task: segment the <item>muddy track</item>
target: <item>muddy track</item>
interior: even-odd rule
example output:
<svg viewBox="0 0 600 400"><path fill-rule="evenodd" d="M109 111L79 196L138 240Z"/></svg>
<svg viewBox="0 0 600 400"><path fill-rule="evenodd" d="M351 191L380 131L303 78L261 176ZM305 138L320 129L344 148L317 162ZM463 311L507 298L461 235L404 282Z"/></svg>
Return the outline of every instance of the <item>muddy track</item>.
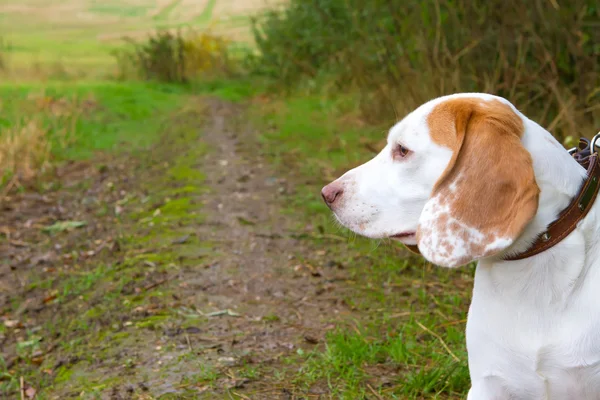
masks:
<svg viewBox="0 0 600 400"><path fill-rule="evenodd" d="M168 141L152 150L147 164L175 164L187 146L206 145L208 150L192 164L206 177L202 187L190 195L203 219L181 228L177 220L167 227L181 237L193 236L212 247L196 261L158 271L154 261L135 264L132 280L119 287L119 276L127 274L127 254L154 251L159 257L161 251L179 252L183 260L195 249L167 243L154 249L124 250L119 242L119 231L139 229L128 223L120 224L113 215L100 216L94 207L101 199L107 210L119 210L123 197L133 194L140 198L145 195L139 180L168 181L160 170L139 173L129 166L133 161L108 159L106 167L89 163L72 165L59 175L64 188L42 195L24 193L3 202L4 240L0 244L6 257L0 269L4 289L0 304L6 329L0 336L9 377L33 371L43 378L25 378L25 387L30 383L48 398L66 398L80 395L86 382L94 381L96 393L106 399L154 398L166 395L170 398L217 398L288 399L297 398L298 389L281 377L292 367L285 359L322 345L325 333L335 327L335 322L353 314L344 302L346 271L305 236L314 229L305 226L293 213L285 213L287 199L295 192L294 183L285 171L277 171L261 156L256 133L244 117L244 107L219 100L202 100L205 114L196 139L181 148L169 146ZM97 280L80 292L60 298L64 288L49 279L55 271L63 271L67 279L106 264L102 273L115 273L105 283L101 273L95 274ZM39 228L58 220L88 220L86 228L49 236ZM35 332L43 338L31 356L16 351L29 332ZM143 329L138 310L162 312L161 323L150 330ZM148 294L150 306L125 307L136 294ZM193 326L185 325L181 315L191 310L201 317ZM97 337L103 341L72 348L63 343ZM85 321L87 328L78 327L78 319L93 308L102 314ZM53 386L66 365L71 377L59 390ZM311 398L326 396L327 388L310 388ZM207 379L205 371L213 371L215 375ZM116 304L106 301L116 295ZM110 341L119 334L120 341Z"/></svg>
<svg viewBox="0 0 600 400"><path fill-rule="evenodd" d="M279 359L300 349L309 350L322 339L326 331L333 328L332 322L342 313L349 312L339 300L337 282L345 279L344 272L336 267L336 263L325 258L325 251L311 247L306 240L296 239L301 233L293 216L281 213L287 196L294 191L294 186L281 171L276 172L260 156L253 142L256 132L239 118L241 109L216 100L210 103L211 126L205 129L202 138L211 148L202 166L211 192L204 197L207 222L198 228L201 235L209 235L211 240L219 243L220 256L216 265L188 278L190 283L195 282L205 287L200 302L219 310L230 309L242 316L235 318L212 318L205 326L214 338L222 338L216 351L205 351L204 358L222 368L224 363L242 361L276 368ZM244 382L245 389L238 392L254 393L253 399L291 398L293 391L291 387L272 387L267 376L265 381ZM313 265L300 261L307 258L321 260L321 264Z"/></svg>

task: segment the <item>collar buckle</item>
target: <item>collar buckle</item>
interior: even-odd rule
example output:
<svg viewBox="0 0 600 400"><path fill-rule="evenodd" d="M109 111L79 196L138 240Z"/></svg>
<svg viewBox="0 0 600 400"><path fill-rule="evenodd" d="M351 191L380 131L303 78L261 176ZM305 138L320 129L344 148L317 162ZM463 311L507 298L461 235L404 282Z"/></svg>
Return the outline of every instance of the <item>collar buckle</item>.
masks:
<svg viewBox="0 0 600 400"><path fill-rule="evenodd" d="M521 253L511 256L505 257L504 260L511 261L524 259L538 254L552 247L564 239L576 228L578 224L587 214L592 207L600 189L600 164L597 147L600 146L600 132L590 140L584 138L580 139L579 146L568 150L569 153L582 167L587 169L587 178L583 183L578 193L569 205L560 215L557 220L551 223L547 228L533 243L528 249Z"/></svg>

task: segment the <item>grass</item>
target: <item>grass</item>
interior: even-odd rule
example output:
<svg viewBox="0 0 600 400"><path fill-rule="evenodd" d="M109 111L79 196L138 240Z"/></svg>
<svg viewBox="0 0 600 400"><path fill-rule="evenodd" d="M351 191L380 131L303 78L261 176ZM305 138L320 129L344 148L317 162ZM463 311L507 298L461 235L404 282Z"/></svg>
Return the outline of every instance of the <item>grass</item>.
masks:
<svg viewBox="0 0 600 400"><path fill-rule="evenodd" d="M328 334L324 347L311 353L299 355L288 362L295 366L280 379L293 381L305 390L325 385L335 398L354 399L372 395L373 389L384 398L418 399L423 398L459 398L466 393L470 385L466 359L464 331L472 283L473 267L457 270L440 269L408 254L396 244L380 243L350 236L345 244L328 238L348 236L332 220L330 212L317 195L321 186L348 169L369 159L385 139L385 129L361 126L354 99L342 96L330 99L325 96L296 95L259 102L253 109L257 124L264 129L261 138L266 155L282 170L289 171L301 183L293 196L289 198L287 212L297 218L300 211L305 217L298 225L309 223L316 229L312 240L318 248L327 249L327 257L337 260L351 271L351 294L343 300L362 317L357 320L348 320L336 331ZM381 376L394 378L382 381Z"/></svg>
<svg viewBox="0 0 600 400"><path fill-rule="evenodd" d="M111 151L112 157L122 150L134 155L138 161L128 166L133 169L124 176L143 180L134 189L124 181L94 188L101 204L111 205L111 213L94 216L89 223L112 225L118 237L91 236L85 232L53 232L54 239L67 247L69 235L77 235L72 257L65 258L65 265L52 273L40 270L32 271L27 277L29 302L36 295L46 299L45 313L36 329L24 332L25 336L16 345L16 355L21 361L11 368L0 368L0 394L18 393L19 376L25 376L27 384L40 390L41 399L61 397L74 392L86 398L95 398L122 381L123 369L132 371L142 361L134 350L142 344L160 340L163 331L176 321L185 322L171 303L178 289L169 285L169 276L196 262L198 255L208 254L212 244L198 240L188 225L202 221L196 197L203 191L203 175L192 167L207 150L203 145L188 146L199 134L198 125L202 119L202 107L197 102L190 106L186 94L173 87L171 92L162 86L134 86L129 88L99 84L54 89L58 92L85 93L92 88L99 105L112 99L113 103L97 114L97 123L109 126L119 134L113 136L107 135L101 142L88 138L85 131L64 156L86 157L91 150ZM93 247L106 240L118 242L120 257L116 259L98 254L94 260L87 261L78 250ZM133 210L125 216L117 218L112 210L116 204ZM131 90L149 97L143 102L131 102L127 95ZM177 152L178 157L170 166L160 162L168 151ZM184 234L190 235L175 250L167 244ZM81 196L80 187L74 186L62 194L66 196ZM163 140L160 154L149 151L147 146ZM16 301L13 309L3 311L13 314L23 303ZM174 371L175 365L164 365L165 371Z"/></svg>
<svg viewBox="0 0 600 400"><path fill-rule="evenodd" d="M213 15L213 11L216 4L218 0L207 0L205 7L202 11L202 13L198 15L194 20L198 23L206 23L210 21Z"/></svg>
<svg viewBox="0 0 600 400"><path fill-rule="evenodd" d="M192 257L212 255L212 246L191 235L184 246L172 251L167 244L187 233L187 226L203 220L195 197L204 190L204 175L195 169L196 162L208 148L189 145L202 115L202 105L186 103L189 91L174 86L136 83L82 82L74 84L55 83L45 87L44 96L56 98L93 98L95 106L79 119L73 142L54 156L64 160L90 158L97 150L109 153L147 148L163 139L175 144L159 146L164 151L179 151L175 161L166 166L159 162L161 152L143 156L137 178L148 196L130 194L119 201L134 212L115 220L110 202L98 205L98 222L106 218L119 225L122 261L100 260L89 263L82 259L62 269L48 279L45 274L30 276L30 290L43 292L61 311L40 326L46 337L59 337L57 350L37 364L37 354L48 345L37 332L28 332L18 351L26 362L3 372L0 391L11 392L18 386L18 376L27 376L27 382L50 393L85 392L89 397L99 396L122 380L113 374L148 362L135 353L119 358L121 352L152 343L174 324L184 326L201 324L202 318L185 308L171 305L178 288L163 283L146 291L139 289L180 271L182 253ZM341 318L337 329L327 334L325 342L313 351L300 351L286 360L287 366L271 372L268 365L244 365L235 374L248 379L270 379L280 383L293 382L298 394L324 387L332 398L356 399L376 393L383 398L459 398L469 387L463 332L469 298L472 270L441 270L408 255L400 247L376 244L359 238L349 238L346 243L331 238L346 236L332 222L329 212L316 195L323 182L370 157L385 135L384 129L364 126L358 118L354 98L341 96L335 99L299 94L286 98L255 97L247 116L264 132L259 138L267 158L299 185L283 210L300 225L312 224L316 233L308 238L315 248L324 249L348 271L348 295L341 300L353 310L355 318ZM224 80L200 83L194 89L240 103L255 95L257 82ZM17 87L1 86L0 93L13 100L5 105L7 126L21 116L20 106L41 87L35 83ZM216 385L223 373L211 367L198 365L194 374L184 372L181 385ZM176 349L177 365L193 368L195 355ZM280 323L277 314L266 314L264 323ZM298 262L317 263L311 256L298 254ZM176 363L163 364L161 371L177 371ZM115 189L103 188L108 194L127 189L116 182ZM138 315L138 309L157 310L152 315ZM77 319L65 317L76 312L89 303ZM73 187L74 196L82 188ZM43 371L53 369L52 377Z"/></svg>
<svg viewBox="0 0 600 400"><path fill-rule="evenodd" d="M61 3L59 9L55 4L40 0L5 0L0 3L0 35L6 43L5 60L11 72L9 76L12 80L35 79L41 76L53 79L89 78L101 79L114 74L113 51L122 46L124 36L140 40L156 29L171 29L191 27L198 29L209 29L221 35L233 35L237 41L251 42L246 12L258 11L264 7L263 3L250 0L248 9L239 10L227 2L220 14L214 12L218 5L228 0L207 0L203 8L193 2L172 1L161 8L161 3L153 0L100 1L92 0L69 0ZM245 19L247 23L232 27L228 21L235 17Z"/></svg>
<svg viewBox="0 0 600 400"><path fill-rule="evenodd" d="M79 160L89 158L99 151L113 151L122 146L139 148L149 146L156 141L162 129L160 114L175 109L180 103L185 90L176 87L142 83L79 82L75 83L23 84L0 84L3 112L0 118L0 168L3 172L3 183L15 178L22 184L45 173L51 166L49 161Z"/></svg>
<svg viewBox="0 0 600 400"><path fill-rule="evenodd" d="M336 325L313 350L298 350L280 366L244 364L234 374L252 380L262 379L277 384L293 383L294 394L327 393L331 398L464 399L469 383L464 332L472 284L473 266L455 270L441 269L411 255L398 245L361 239L340 230L318 196L320 186L368 159L382 146L388 126L425 96L466 87L508 91L517 99L526 99L527 75L513 75L515 65L538 54L525 44L526 35L519 32L522 53L502 47L497 64L468 71L465 60L487 51L494 35L482 37L490 43L474 52L458 39L473 36L462 31L439 40L445 45L420 53L422 43L413 36L388 34L418 21L420 38L435 39L435 17L455 21L447 2L441 2L441 12L413 3L420 17L399 21L384 18L376 29L388 32L381 42L364 42L365 35L352 24L353 40L321 40L346 30L335 30L335 13L352 2L333 2L314 24L272 22L273 48L262 47L268 57L254 59L278 84L295 88L290 94L264 95L261 81L255 76L197 82L188 87L101 79L113 67L111 55L121 34L143 35L155 27L180 27L190 21L203 28L215 21L219 0L211 0L187 19L181 5L191 3L173 0L157 10L156 2L108 2L70 0L71 9L53 16L59 20L59 29L45 22L48 9L42 0L10 1L0 5L33 6L29 13L10 11L0 17L10 45L5 52L14 80L0 84L0 161L10 158L12 166L27 144L40 151L24 169L39 171L50 161L92 160L100 171L111 167L116 154L134 158L137 169L127 176L141 186L132 189L125 177L96 186L87 180L66 192L84 202L95 192L104 195L90 206L90 222L110 225L115 238L86 237L86 230L52 233L54 239L75 240L75 249L54 274L35 269L28 277L25 291L45 298L52 309L40 325L23 330L15 352L23 361L9 368L0 356L0 393L17 393L22 375L30 385L56 393L98 398L132 376L136 365L153 365L140 349L153 346L157 355L176 342L161 341L170 328L201 326L205 317L177 299L178 287L168 279L204 257L216 257L213 243L194 235L194 225L204 220L198 196L208 189L196 163L210 150L196 141L203 105L190 100L190 93L202 93L252 105L244 116L261 129L258 139L264 156L279 174L296 183L281 211L297 224L312 248L321 250L347 272L344 296L338 300L350 311L336 319ZM597 92L586 90L585 101L574 95L573 86L551 86L559 74L539 85L532 85L538 95L551 93L553 110L544 110L545 121L564 131L577 116L586 124L597 121ZM224 372L198 361L201 357L184 346L168 351L178 356L156 369L177 375L187 398L198 398L197 388L217 385ZM93 242L112 239L119 246L118 255L89 260L83 256ZM389 37L402 38L409 49L402 57L376 50L401 48L389 45ZM302 27L303 40L293 42L307 53L290 51L289 37ZM312 254L295 254L298 262L316 265L325 261ZM261 323L278 325L283 321L276 311L262 316ZM33 70L34 82L18 78L21 67ZM248 16L236 14L223 24L245 24ZM16 298L5 312L11 315L26 303ZM73 17L73 11L90 13L91 20L85 23ZM356 57L357 43L372 46ZM14 165L4 182L21 172ZM168 245L186 235L176 251ZM326 47L350 43L352 49ZM58 350L39 356L54 344ZM9 329L0 323L0 337ZM125 206L130 211L124 215L116 212ZM508 62L514 53L523 57ZM22 134L18 143L9 137ZM40 249L50 243L40 239ZM397 96L404 90L408 100ZM39 81L50 76L61 79ZM374 119L365 118L371 109Z"/></svg>

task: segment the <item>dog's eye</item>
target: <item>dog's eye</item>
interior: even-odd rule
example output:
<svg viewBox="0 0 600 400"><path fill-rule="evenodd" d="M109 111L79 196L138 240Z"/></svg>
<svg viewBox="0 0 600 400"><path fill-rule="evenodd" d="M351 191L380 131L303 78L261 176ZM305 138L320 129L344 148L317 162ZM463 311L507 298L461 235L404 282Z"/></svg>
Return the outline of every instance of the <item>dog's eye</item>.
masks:
<svg viewBox="0 0 600 400"><path fill-rule="evenodd" d="M394 149L393 152L393 158L396 159L400 159L405 157L410 154L410 150L404 146L400 144L397 144Z"/></svg>

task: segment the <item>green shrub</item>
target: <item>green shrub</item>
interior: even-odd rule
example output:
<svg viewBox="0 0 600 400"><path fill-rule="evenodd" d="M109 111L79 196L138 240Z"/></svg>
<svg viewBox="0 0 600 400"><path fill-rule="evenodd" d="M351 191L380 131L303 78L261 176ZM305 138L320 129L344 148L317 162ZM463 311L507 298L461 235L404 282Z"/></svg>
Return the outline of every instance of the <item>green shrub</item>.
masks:
<svg viewBox="0 0 600 400"><path fill-rule="evenodd" d="M118 70L118 77L122 79L134 78L173 83L186 83L203 74L226 73L233 73L233 64L228 55L227 47L228 43L225 39L206 33L201 33L190 31L184 34L179 31L175 33L168 31L157 31L144 42L139 43L127 38L128 46L115 52Z"/></svg>
<svg viewBox="0 0 600 400"><path fill-rule="evenodd" d="M331 80L337 88L356 89L361 93L361 107L366 118L374 122L388 121L396 115L401 115L427 100L440 95L457 92L480 91L494 93L510 99L525 113L555 132L561 138L570 135L591 134L600 127L600 31L597 25L600 18L600 5L594 0L575 0L558 4L556 0L523 2L514 0L374 0L367 2L356 0L291 0L284 10L271 11L253 22L253 29L258 51L248 62L253 72L271 77L287 88L308 80Z"/></svg>

